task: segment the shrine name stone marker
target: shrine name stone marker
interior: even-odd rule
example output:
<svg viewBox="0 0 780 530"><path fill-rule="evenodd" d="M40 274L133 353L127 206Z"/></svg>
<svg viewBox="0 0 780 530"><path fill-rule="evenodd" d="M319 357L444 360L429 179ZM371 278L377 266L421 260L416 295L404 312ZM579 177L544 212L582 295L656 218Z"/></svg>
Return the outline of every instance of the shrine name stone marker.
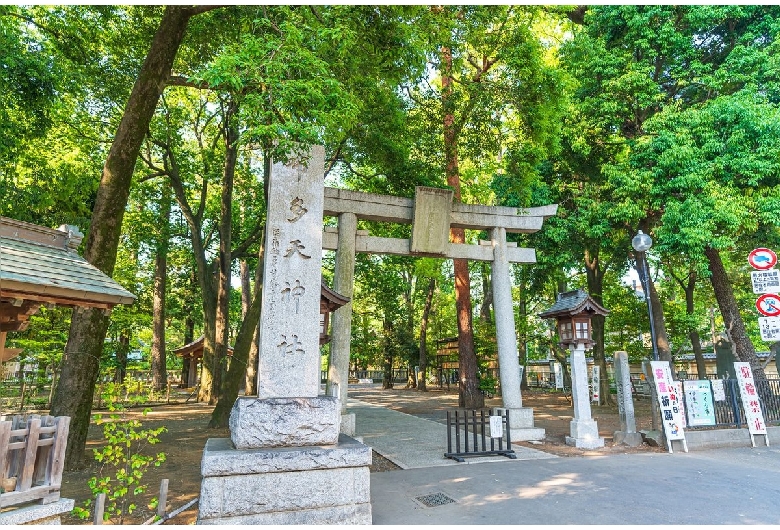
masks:
<svg viewBox="0 0 780 530"><path fill-rule="evenodd" d="M369 467L372 449L339 432L341 404L337 396L320 396L319 308L320 304L324 182L324 148L315 146L305 159L285 165L274 164L270 178L267 220L258 376L258 397L238 397L229 420L231 439L208 439L202 461L203 477L198 524L371 524Z"/></svg>

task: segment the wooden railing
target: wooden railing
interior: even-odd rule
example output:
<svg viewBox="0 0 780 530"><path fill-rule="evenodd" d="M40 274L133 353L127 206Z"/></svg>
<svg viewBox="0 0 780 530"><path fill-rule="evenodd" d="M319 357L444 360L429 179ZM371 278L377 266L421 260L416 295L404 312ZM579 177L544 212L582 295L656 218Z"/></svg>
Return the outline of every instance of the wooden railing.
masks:
<svg viewBox="0 0 780 530"><path fill-rule="evenodd" d="M59 500L70 417L64 416L59 417L31 415L26 417L14 416L0 421L0 487L4 490L0 495L0 508L36 501L46 504Z"/></svg>

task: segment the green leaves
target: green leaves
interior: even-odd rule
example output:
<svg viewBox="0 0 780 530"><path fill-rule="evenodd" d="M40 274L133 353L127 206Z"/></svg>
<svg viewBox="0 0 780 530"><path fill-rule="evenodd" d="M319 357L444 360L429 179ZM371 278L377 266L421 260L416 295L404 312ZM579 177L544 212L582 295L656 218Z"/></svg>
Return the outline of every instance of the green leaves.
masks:
<svg viewBox="0 0 780 530"><path fill-rule="evenodd" d="M136 419L128 418L128 411L120 396L124 393L123 386L111 383L105 385L103 398L109 410L113 412L107 419L101 414L95 415L94 421L103 427L104 446L93 450L95 460L101 464L99 476L89 478L88 485L93 495L106 492L107 498L104 514L105 521L115 516L121 525L125 515L132 514L137 506L129 501L129 496L136 497L145 493L149 485L140 483L146 471L152 464L156 467L165 462L165 453L147 454L147 446L154 445L160 442L159 435L167 431L165 427L142 429L142 423ZM93 504L91 499L86 501L83 508L75 508L73 514L83 519L89 518L90 514L88 508ZM146 415L150 409L145 409L142 414Z"/></svg>

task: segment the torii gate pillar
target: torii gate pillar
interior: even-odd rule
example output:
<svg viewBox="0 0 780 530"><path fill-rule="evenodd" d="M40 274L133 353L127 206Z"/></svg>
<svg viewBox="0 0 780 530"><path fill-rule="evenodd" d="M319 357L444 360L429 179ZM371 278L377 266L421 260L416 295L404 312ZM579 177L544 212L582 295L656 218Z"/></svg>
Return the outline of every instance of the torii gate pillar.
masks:
<svg viewBox="0 0 780 530"><path fill-rule="evenodd" d="M520 441L544 439L546 430L534 426L532 408L522 408L521 380L515 323L512 302L510 269L506 251L506 230L500 226L492 230L491 241L494 252L491 277L499 363L499 370L503 407L495 409L500 412L509 410L509 425L511 440Z"/></svg>

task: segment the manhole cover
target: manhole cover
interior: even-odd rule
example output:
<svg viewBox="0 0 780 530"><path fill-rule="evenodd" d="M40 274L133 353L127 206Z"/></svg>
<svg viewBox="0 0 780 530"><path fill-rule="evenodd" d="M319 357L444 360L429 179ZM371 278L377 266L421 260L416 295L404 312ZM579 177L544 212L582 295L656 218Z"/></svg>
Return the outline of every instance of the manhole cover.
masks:
<svg viewBox="0 0 780 530"><path fill-rule="evenodd" d="M434 507L456 502L455 500L442 493L438 492L430 494L416 497L416 501L417 500L427 507Z"/></svg>

